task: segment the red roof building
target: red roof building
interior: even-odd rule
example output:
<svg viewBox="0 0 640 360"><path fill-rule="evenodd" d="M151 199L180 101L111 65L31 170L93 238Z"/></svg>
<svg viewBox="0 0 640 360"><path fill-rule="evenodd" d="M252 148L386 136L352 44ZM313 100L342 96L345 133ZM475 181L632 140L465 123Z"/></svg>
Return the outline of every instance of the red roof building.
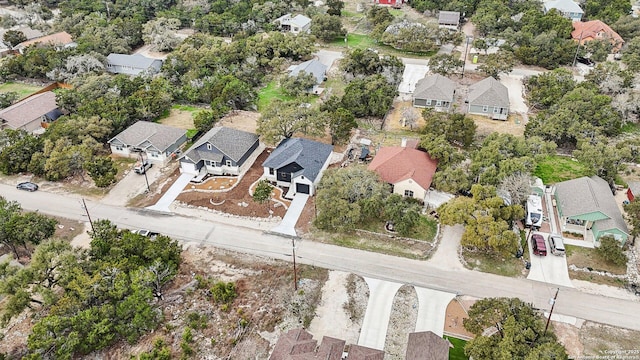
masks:
<svg viewBox="0 0 640 360"><path fill-rule="evenodd" d="M374 0L374 4L377 5L388 5L396 7L398 7L405 3L405 0Z"/></svg>
<svg viewBox="0 0 640 360"><path fill-rule="evenodd" d="M571 34L573 39L580 42L583 46L586 42L596 40L607 40L611 42L613 46L613 52L617 52L621 48L624 43L623 38L606 24L599 20L592 20L594 21L580 22L573 22L573 27L574 29Z"/></svg>
<svg viewBox="0 0 640 360"><path fill-rule="evenodd" d="M367 168L379 174L382 179L393 186L393 192L402 196L411 197L424 201L424 199L430 186L438 164L437 160L430 157L430 155L423 151L408 147L399 146L397 147L382 147Z"/></svg>

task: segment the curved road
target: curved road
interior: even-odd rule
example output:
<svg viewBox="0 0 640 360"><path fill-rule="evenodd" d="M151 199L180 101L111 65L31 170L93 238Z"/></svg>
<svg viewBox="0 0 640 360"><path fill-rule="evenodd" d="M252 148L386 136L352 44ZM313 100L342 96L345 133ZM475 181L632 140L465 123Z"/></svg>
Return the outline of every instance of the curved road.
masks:
<svg viewBox="0 0 640 360"><path fill-rule="evenodd" d="M523 279L518 279L471 271L444 270L427 262L396 257L308 241L297 241L296 247L297 261L307 264L350 272L364 276L478 297L518 297L541 309L549 310L549 301L556 289L544 283ZM290 239L267 234L259 230L243 227L230 218L225 218L228 223L209 221L193 217L156 213L148 211L101 204L93 201L87 201L87 207L93 222L97 219L109 219L120 227L131 228L149 228L188 243L204 243L231 250L260 255L283 260L291 260L292 243ZM585 293L575 289L561 287L555 308L555 313L640 331L640 302L613 298ZM1 184L0 194L7 199L19 201L24 209L87 222L86 215L80 204L80 197L73 194L57 194L40 191L32 193L17 190L12 186Z"/></svg>

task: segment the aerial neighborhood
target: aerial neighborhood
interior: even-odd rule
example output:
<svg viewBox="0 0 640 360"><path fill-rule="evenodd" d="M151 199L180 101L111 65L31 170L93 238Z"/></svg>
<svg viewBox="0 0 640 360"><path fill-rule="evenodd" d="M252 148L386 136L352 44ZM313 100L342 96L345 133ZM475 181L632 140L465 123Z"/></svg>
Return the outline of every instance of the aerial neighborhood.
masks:
<svg viewBox="0 0 640 360"><path fill-rule="evenodd" d="M640 3L633 0L366 0L285 0L49 1L0 0L0 359L216 359L443 360L636 358L640 342L640 143Z"/></svg>

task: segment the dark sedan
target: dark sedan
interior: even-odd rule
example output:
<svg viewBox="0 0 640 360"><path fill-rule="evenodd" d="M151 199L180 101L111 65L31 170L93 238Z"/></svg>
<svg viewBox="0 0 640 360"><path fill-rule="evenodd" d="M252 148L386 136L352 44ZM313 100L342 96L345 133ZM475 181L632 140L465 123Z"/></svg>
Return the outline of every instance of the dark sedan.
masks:
<svg viewBox="0 0 640 360"><path fill-rule="evenodd" d="M30 182L22 182L17 185L17 189L22 190L28 191L32 192L38 190L38 188L39 188L37 184Z"/></svg>

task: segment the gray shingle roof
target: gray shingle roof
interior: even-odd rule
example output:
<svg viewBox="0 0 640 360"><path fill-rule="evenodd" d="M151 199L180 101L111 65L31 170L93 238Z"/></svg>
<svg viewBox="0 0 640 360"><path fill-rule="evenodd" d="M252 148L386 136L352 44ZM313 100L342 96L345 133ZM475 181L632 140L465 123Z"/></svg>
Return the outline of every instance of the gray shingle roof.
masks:
<svg viewBox="0 0 640 360"><path fill-rule="evenodd" d="M628 181L628 186L635 198L636 197L640 197L640 182L636 181L630 181L629 183Z"/></svg>
<svg viewBox="0 0 640 360"><path fill-rule="evenodd" d="M259 139L258 135L244 131L226 127L214 127L206 133L183 155L196 163L203 159L219 162L222 160L222 155L204 150L198 150L198 147L206 143L210 144L228 157L237 162L241 159Z"/></svg>
<svg viewBox="0 0 640 360"><path fill-rule="evenodd" d="M186 130L146 121L138 121L114 137L113 139L109 140L109 144L116 139L126 145L145 148L152 146L162 152L166 151L166 149L177 142L182 137L186 134ZM142 145L147 141L150 145L148 146Z"/></svg>
<svg viewBox="0 0 640 360"><path fill-rule="evenodd" d="M278 169L295 162L303 168L302 174L313 182L319 174L321 169L333 150L333 146L326 144L302 138L290 138L282 141L265 161L263 164L264 167Z"/></svg>
<svg viewBox="0 0 640 360"><path fill-rule="evenodd" d="M115 66L126 66L138 69L146 70L153 67L159 70L162 64L162 60L151 58L146 57L140 54L136 54L132 55L112 53L107 56L107 64Z"/></svg>
<svg viewBox="0 0 640 360"><path fill-rule="evenodd" d="M556 199L564 217L573 217L588 213L599 211L610 218L606 220L597 220L598 226L602 230L616 228L628 234L628 229L607 182L598 176L584 177L566 181L556 184Z"/></svg>
<svg viewBox="0 0 640 360"><path fill-rule="evenodd" d="M296 77L300 72L304 72L309 74L313 74L316 80L316 84L319 84L323 82L325 77L327 66L322 63L316 59L313 59L297 65L290 68L290 76Z"/></svg>
<svg viewBox="0 0 640 360"><path fill-rule="evenodd" d="M440 11L439 14L438 23L441 24L453 24L458 25L460 20L460 14L459 12L451 11Z"/></svg>
<svg viewBox="0 0 640 360"><path fill-rule="evenodd" d="M509 106L508 88L492 77L484 79L477 83L470 86L469 91L468 100L471 105L492 106L496 106L508 108Z"/></svg>
<svg viewBox="0 0 640 360"><path fill-rule="evenodd" d="M35 120L58 108L55 93L48 91L43 93L32 96L24 100L10 106L4 109L0 110L0 119L6 122L7 126L13 129L18 129Z"/></svg>
<svg viewBox="0 0 640 360"><path fill-rule="evenodd" d="M583 14L584 12L579 5L575 2L571 0L550 0L543 4L547 12L552 9L556 9L563 13L565 12L578 13Z"/></svg>
<svg viewBox="0 0 640 360"><path fill-rule="evenodd" d="M426 99L447 101L452 102L453 100L456 84L449 79L439 74L427 76L417 82L414 92L413 97L419 99Z"/></svg>

